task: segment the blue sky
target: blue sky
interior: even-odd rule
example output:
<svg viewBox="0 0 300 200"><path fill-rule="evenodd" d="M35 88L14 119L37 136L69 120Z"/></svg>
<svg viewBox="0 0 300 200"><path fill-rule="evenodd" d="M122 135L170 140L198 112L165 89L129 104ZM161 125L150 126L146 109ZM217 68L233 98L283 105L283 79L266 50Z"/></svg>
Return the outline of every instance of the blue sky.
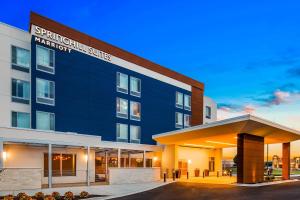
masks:
<svg viewBox="0 0 300 200"><path fill-rule="evenodd" d="M3 0L0 6L0 21L28 30L29 18L29 11L34 11L107 42L122 48L205 83L205 94L215 99L219 106L219 119L251 112L251 113L296 128L300 129L300 25L300 2L296 0L277 1L273 0L266 1L262 0L242 1L221 0L209 1L154 1L99 1L71 1Z"/></svg>

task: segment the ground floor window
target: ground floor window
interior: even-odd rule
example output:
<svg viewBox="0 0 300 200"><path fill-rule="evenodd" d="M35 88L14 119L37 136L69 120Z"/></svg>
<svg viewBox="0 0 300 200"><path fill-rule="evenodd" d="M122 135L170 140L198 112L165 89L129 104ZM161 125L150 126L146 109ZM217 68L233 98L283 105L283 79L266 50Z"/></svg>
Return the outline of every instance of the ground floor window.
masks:
<svg viewBox="0 0 300 200"><path fill-rule="evenodd" d="M74 154L65 154L55 153L53 154L52 155L52 176L76 176L76 155ZM45 153L44 156L44 177L48 177L48 153Z"/></svg>

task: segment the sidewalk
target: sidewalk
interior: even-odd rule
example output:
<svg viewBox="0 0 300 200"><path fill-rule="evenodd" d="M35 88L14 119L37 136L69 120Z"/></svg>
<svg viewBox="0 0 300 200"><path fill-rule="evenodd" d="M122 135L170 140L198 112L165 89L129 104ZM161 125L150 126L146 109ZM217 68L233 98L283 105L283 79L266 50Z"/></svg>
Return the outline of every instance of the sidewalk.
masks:
<svg viewBox="0 0 300 200"><path fill-rule="evenodd" d="M115 185L105 185L89 186L67 187L44 189L29 190L15 191L10 193L6 192L0 192L0 196L11 194L17 195L20 192L24 192L29 195L33 195L37 192L42 191L46 196L46 194L50 194L55 191L60 193L62 196L65 192L69 191L73 192L76 195L80 193L82 191L86 191L90 193L92 195L104 195L107 197L101 197L91 198L93 199L97 199L101 200L113 198L120 197L137 193L149 190L166 185L173 182L172 180L168 180L165 184L163 181L152 182L146 183L131 184Z"/></svg>

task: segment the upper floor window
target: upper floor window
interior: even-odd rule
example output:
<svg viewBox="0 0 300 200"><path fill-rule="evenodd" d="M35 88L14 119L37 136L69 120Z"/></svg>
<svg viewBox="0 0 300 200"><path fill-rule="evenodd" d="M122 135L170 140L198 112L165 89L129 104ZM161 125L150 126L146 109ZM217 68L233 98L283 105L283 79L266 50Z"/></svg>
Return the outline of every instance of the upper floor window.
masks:
<svg viewBox="0 0 300 200"><path fill-rule="evenodd" d="M30 128L30 115L29 113L19 112L14 112L14 111L10 114L12 114L11 119L12 119L11 124L12 127L25 128Z"/></svg>
<svg viewBox="0 0 300 200"><path fill-rule="evenodd" d="M140 143L141 137L141 130L140 126L136 126L132 125L130 127L130 142L133 143Z"/></svg>
<svg viewBox="0 0 300 200"><path fill-rule="evenodd" d="M191 117L190 115L184 114L184 127L190 127Z"/></svg>
<svg viewBox="0 0 300 200"><path fill-rule="evenodd" d="M12 102L22 103L27 104L29 104L30 94L30 86L29 82L21 80L13 79L12 80L12 91L11 89L12 95Z"/></svg>
<svg viewBox="0 0 300 200"><path fill-rule="evenodd" d="M183 94L179 92L176 92L176 107L181 108L183 108Z"/></svg>
<svg viewBox="0 0 300 200"><path fill-rule="evenodd" d="M134 120L138 120L138 122L141 118L141 107L140 103L132 101L130 103L130 119Z"/></svg>
<svg viewBox="0 0 300 200"><path fill-rule="evenodd" d="M127 124L123 124L117 123L117 141L120 142L128 142L128 126Z"/></svg>
<svg viewBox="0 0 300 200"><path fill-rule="evenodd" d="M205 108L205 115L207 119L211 119L211 107L207 106Z"/></svg>
<svg viewBox="0 0 300 200"><path fill-rule="evenodd" d="M190 112L191 108L191 96L189 95L184 95L184 109L189 110Z"/></svg>
<svg viewBox="0 0 300 200"><path fill-rule="evenodd" d="M128 119L126 118L128 118L128 100L125 99L117 98L117 117L124 118Z"/></svg>
<svg viewBox="0 0 300 200"><path fill-rule="evenodd" d="M43 130L55 130L55 115L56 114L52 113L38 111L36 113L36 129Z"/></svg>
<svg viewBox="0 0 300 200"><path fill-rule="evenodd" d="M36 101L39 103L51 105L54 105L55 103L55 83L52 81L50 81L42 79L37 78L36 81Z"/></svg>
<svg viewBox="0 0 300 200"><path fill-rule="evenodd" d="M183 114L178 112L176 112L175 115L175 127L178 128L182 128L183 124Z"/></svg>
<svg viewBox="0 0 300 200"><path fill-rule="evenodd" d="M12 58L11 56L12 68L14 69L26 72L29 72L30 64L30 51L19 47L13 46L11 48L11 52Z"/></svg>
<svg viewBox="0 0 300 200"><path fill-rule="evenodd" d="M54 50L44 47L37 45L36 50L36 61L37 65L36 65L38 70L53 74L55 73L55 54Z"/></svg>
<svg viewBox="0 0 300 200"><path fill-rule="evenodd" d="M120 92L128 94L128 75L118 72L117 73L117 91Z"/></svg>
<svg viewBox="0 0 300 200"><path fill-rule="evenodd" d="M133 77L130 77L130 94L134 96L140 97L141 95L141 80L137 78Z"/></svg>

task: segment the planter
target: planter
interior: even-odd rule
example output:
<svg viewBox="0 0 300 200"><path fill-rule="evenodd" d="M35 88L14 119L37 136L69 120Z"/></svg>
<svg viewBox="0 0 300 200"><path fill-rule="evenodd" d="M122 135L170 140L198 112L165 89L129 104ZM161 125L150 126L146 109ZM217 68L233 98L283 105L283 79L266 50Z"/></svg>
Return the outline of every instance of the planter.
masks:
<svg viewBox="0 0 300 200"><path fill-rule="evenodd" d="M200 175L200 170L199 169L195 169L194 172L195 173L195 177L199 177Z"/></svg>

